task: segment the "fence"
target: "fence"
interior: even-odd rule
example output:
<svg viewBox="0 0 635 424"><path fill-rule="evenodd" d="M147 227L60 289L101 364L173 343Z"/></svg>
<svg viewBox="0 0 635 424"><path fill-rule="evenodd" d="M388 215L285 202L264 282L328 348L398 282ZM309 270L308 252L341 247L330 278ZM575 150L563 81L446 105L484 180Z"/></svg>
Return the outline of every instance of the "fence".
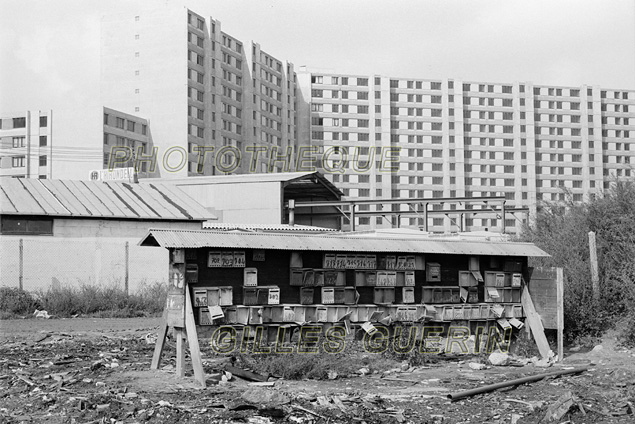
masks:
<svg viewBox="0 0 635 424"><path fill-rule="evenodd" d="M117 285L132 294L145 283L162 282L167 281L168 253L166 249L151 247L141 247L136 245L137 239L133 240L117 239L113 240L76 238L28 237L0 237L0 287L18 287L28 291L44 290L58 286L103 285L108 286Z"/></svg>

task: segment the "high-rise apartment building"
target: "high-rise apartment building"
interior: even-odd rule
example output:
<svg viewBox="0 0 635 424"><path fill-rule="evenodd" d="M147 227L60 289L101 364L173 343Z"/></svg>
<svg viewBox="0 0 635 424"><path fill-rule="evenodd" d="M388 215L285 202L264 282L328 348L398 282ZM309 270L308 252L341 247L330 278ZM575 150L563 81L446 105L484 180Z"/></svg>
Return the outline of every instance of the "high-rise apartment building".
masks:
<svg viewBox="0 0 635 424"><path fill-rule="evenodd" d="M147 117L152 122L152 131L161 177L250 172L284 171L285 163L274 159L296 148L296 74L292 64L278 59L267 53L256 42L245 43L222 31L220 21L201 16L186 8L158 5L152 9L132 14L111 15L102 19L102 103L118 110Z"/></svg>
<svg viewBox="0 0 635 424"><path fill-rule="evenodd" d="M103 169L130 167L134 166L136 155L149 155L154 148L151 129L146 119L109 108L101 108L95 107L82 110L66 109L41 111L35 110L11 114L0 114L0 176L21 178L60 179L87 179L92 171ZM137 173L138 178L155 177L159 175L157 165L153 170L149 162L140 162Z"/></svg>
<svg viewBox="0 0 635 424"><path fill-rule="evenodd" d="M300 87L310 100L300 133L328 155L335 150L344 167L333 170L327 166L327 177L351 198L391 199L498 196L505 196L509 205L528 208L534 212L538 200L564 200L568 192L573 201L581 201L602 192L617 177L633 177L631 163L635 154L635 90L606 90L595 86L563 87L536 85L529 83L489 83L468 81L392 78L381 76L343 75L305 72L299 73ZM374 166L363 172L366 162L378 166L380 152L395 148L399 150L398 171L390 173L381 172ZM471 229L498 228L500 216L486 217L477 214L467 217L465 224ZM376 228L394 225L382 217L359 216L356 228ZM457 229L451 217L432 217L432 231ZM420 226L421 217L409 215L400 221L400 225ZM507 216L506 228L519 227L523 217ZM408 211L409 205L391 205L399 210ZM373 210L374 205L361 205L366 210ZM355 158L361 163L355 170Z"/></svg>
<svg viewBox="0 0 635 424"><path fill-rule="evenodd" d="M276 160L303 146L315 147L326 156L316 160L331 181L344 191L349 198L386 200L429 198L505 196L508 206L534 211L539 201L571 199L579 202L604 191L615 178L632 177L631 158L635 152L635 91L604 89L596 86L562 87L518 83L493 83L444 79L396 78L374 75L351 75L304 71L297 74L293 66L264 52L256 42L244 43L221 30L221 22L186 9L160 5L149 11L105 17L102 22L102 103L121 111L146 117L151 124L156 159L161 176L186 176L294 170L301 164ZM465 205L481 212L464 214L460 227L474 230L518 227L527 214L483 215L490 205ZM421 226L422 217L412 212L412 205L390 205L391 212L405 212L400 218L356 215L356 229L370 229L396 225ZM459 228L454 216L433 214L428 222L433 232ZM382 206L360 205L360 212L380 211ZM386 172L384 160L394 154L391 172ZM150 162L145 154L135 157Z"/></svg>
<svg viewBox="0 0 635 424"><path fill-rule="evenodd" d="M52 137L53 133L52 120L52 114L51 110L45 111L33 110L10 114L4 114L0 118L0 177L33 178L50 179L52 175Z"/></svg>

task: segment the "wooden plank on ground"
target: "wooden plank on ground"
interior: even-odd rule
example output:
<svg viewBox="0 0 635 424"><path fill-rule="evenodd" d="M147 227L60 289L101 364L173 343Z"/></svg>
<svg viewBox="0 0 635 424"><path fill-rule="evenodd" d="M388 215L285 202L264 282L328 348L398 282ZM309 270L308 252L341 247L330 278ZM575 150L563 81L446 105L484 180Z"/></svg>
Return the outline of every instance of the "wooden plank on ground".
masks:
<svg viewBox="0 0 635 424"><path fill-rule="evenodd" d="M532 270L530 280L528 284L531 297L535 309L541 318L543 327L550 329L557 329L557 283L556 285L557 276L556 269L551 267L537 267Z"/></svg>
<svg viewBox="0 0 635 424"><path fill-rule="evenodd" d="M540 315L536 311L530 295L528 289L525 287L522 292L521 301L526 317L526 323L529 326L542 358L548 358L549 356L550 348L544 332L544 328L542 324Z"/></svg>
<svg viewBox="0 0 635 424"><path fill-rule="evenodd" d="M195 379L201 383L202 387L206 387L205 377L197 332L193 312L191 296L189 287L185 286L186 293L185 316L185 329L188 339L190 353Z"/></svg>
<svg viewBox="0 0 635 424"><path fill-rule="evenodd" d="M168 314L167 307L164 310L163 315L157 336L157 339L151 364L151 369L156 370L158 368L164 348L168 330L167 321L167 312Z"/></svg>

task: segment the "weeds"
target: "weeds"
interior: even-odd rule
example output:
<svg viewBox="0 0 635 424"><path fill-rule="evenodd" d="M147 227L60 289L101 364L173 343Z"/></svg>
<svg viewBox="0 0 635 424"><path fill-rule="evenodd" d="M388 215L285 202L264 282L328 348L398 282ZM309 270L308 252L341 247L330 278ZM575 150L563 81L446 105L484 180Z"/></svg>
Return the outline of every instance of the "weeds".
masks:
<svg viewBox="0 0 635 424"><path fill-rule="evenodd" d="M99 285L62 286L50 288L31 293L15 288L0 288L0 317L6 319L21 315L32 315L35 309L42 309L57 317L71 317L77 315L115 318L153 316L160 314L164 309L167 292L165 284L158 283L144 284L135 293L127 295L124 289L115 284L105 286Z"/></svg>
<svg viewBox="0 0 635 424"><path fill-rule="evenodd" d="M629 317L631 323L635 317L631 311L635 309L635 183L631 181L616 181L612 189L602 196L583 204L574 203L569 196L565 203L543 203L539 205L538 212L534 223L524 228L520 239L534 243L549 253L551 257L532 260L531 266L555 266L564 268L564 301L565 337L570 342L583 337L598 337L618 322ZM600 275L600 296L598 302L594 301L590 272L588 231L596 232L599 271ZM635 340L635 327L625 325L621 330L623 340Z"/></svg>

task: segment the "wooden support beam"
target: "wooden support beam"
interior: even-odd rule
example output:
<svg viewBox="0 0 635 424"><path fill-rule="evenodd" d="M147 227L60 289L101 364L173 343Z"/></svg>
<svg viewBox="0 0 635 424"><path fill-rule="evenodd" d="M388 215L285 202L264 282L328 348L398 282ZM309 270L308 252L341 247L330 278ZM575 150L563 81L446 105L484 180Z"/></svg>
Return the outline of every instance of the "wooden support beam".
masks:
<svg viewBox="0 0 635 424"><path fill-rule="evenodd" d="M176 375L181 378L185 376L185 364L184 341L184 328L175 328L176 336L177 340L176 341L177 356L176 361Z"/></svg>
<svg viewBox="0 0 635 424"><path fill-rule="evenodd" d="M190 353L195 379L201 383L202 387L206 387L205 377L197 332L194 318L192 302L189 288L186 284L185 293L186 298L185 309L185 331L187 335Z"/></svg>
<svg viewBox="0 0 635 424"><path fill-rule="evenodd" d="M564 317L564 305L563 301L564 293L564 283L563 268L558 267L556 271L557 271L557 276L556 280L557 288L557 318L558 356L558 360L560 363L563 359L564 354L563 343Z"/></svg>
<svg viewBox="0 0 635 424"><path fill-rule="evenodd" d="M159 329L157 335L157 339L156 343L151 364L151 369L155 370L158 369L165 344L166 339L168 330L167 319L168 310L167 307L164 310Z"/></svg>
<svg viewBox="0 0 635 424"><path fill-rule="evenodd" d="M536 311L527 286L523 290L521 297L521 301L526 317L526 323L530 329L538 348L542 358L549 358L550 347L544 333L544 328L540 316Z"/></svg>
<svg viewBox="0 0 635 424"><path fill-rule="evenodd" d="M598 264L596 242L596 233L592 231L588 233L589 241L590 264L592 281L593 299L596 304L599 300L600 295L599 280Z"/></svg>

